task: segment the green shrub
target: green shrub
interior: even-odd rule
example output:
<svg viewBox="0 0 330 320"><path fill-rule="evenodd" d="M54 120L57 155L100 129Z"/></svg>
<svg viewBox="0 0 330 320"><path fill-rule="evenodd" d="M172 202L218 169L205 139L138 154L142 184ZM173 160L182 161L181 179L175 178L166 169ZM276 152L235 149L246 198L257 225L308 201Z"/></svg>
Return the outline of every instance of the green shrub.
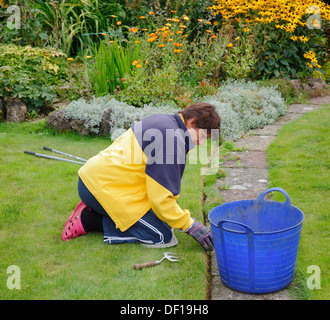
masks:
<svg viewBox="0 0 330 320"><path fill-rule="evenodd" d="M286 102L289 103L295 98L298 97L299 93L293 86L290 80L284 78L282 79L278 79L272 78L274 79L264 80L260 80L259 83L264 86L269 87L276 87L276 88L281 94L281 95Z"/></svg>
<svg viewBox="0 0 330 320"><path fill-rule="evenodd" d="M231 49L228 50L228 55L226 60L223 65L224 72L229 78L234 79L240 80L248 78L254 70L254 67L257 61L257 57L255 51L256 42L254 40L251 36L247 37L243 35L234 38L228 45Z"/></svg>
<svg viewBox="0 0 330 320"><path fill-rule="evenodd" d="M325 80L328 84L330 81L330 61L329 61L325 63L323 67L324 73L325 71L324 78Z"/></svg>
<svg viewBox="0 0 330 320"><path fill-rule="evenodd" d="M22 47L10 44L11 45L1 45L0 50L0 96L4 98L8 96L18 97L26 103L29 112L34 111L38 112L43 105L51 102L55 96L53 86L59 84L62 80L67 78L67 60L65 55L61 52L57 50L49 48L33 48L29 46Z"/></svg>
<svg viewBox="0 0 330 320"><path fill-rule="evenodd" d="M178 78L177 68L172 66L166 69L168 70L161 69L157 70L153 73L144 73L145 71L141 68L136 70L136 71L132 76L128 76L126 80L128 86L126 90L119 91L116 95L116 99L127 103L136 107L143 107L143 105L151 103L155 105L164 104L162 103L172 104L176 102L176 85Z"/></svg>

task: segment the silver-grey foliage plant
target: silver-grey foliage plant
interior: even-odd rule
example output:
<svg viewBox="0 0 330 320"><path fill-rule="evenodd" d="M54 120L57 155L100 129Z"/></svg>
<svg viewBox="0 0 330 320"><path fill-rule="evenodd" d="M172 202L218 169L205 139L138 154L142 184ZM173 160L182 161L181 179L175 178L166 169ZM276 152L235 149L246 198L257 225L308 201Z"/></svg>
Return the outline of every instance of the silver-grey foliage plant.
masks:
<svg viewBox="0 0 330 320"><path fill-rule="evenodd" d="M216 108L222 120L221 129L224 140L234 140L242 136L246 131L275 122L278 117L286 113L287 107L280 93L273 87L268 87L260 86L255 82L234 80L236 81L229 81L221 86L215 95L204 97L203 102L207 102L213 104ZM66 109L66 118L71 119L78 119L84 121L86 127L92 132L97 134L99 131L99 127L103 115L106 111L110 111L110 136L113 141L115 139L137 121L151 114L164 113L176 113L178 109L165 104L156 106L151 104L145 105L140 109L117 100L112 96L109 95L88 101L81 99L71 102Z"/></svg>

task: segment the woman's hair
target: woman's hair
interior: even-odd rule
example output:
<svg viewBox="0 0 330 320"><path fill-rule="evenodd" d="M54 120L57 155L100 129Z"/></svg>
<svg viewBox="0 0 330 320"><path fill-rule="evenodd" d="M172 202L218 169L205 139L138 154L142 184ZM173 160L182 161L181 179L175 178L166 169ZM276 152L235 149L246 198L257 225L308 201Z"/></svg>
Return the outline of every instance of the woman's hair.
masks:
<svg viewBox="0 0 330 320"><path fill-rule="evenodd" d="M191 105L178 112L183 116L185 123L189 120L194 118L196 119L195 124L196 127L202 129L207 129L207 134L211 134L211 129L218 129L220 132L221 119L213 105L206 103L200 102Z"/></svg>

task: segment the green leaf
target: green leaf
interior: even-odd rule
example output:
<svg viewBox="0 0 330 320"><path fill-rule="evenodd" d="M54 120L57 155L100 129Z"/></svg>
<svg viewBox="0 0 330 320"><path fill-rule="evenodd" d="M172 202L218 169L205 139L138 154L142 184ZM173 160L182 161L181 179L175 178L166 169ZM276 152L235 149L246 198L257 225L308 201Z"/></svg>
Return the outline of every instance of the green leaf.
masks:
<svg viewBox="0 0 330 320"><path fill-rule="evenodd" d="M45 33L40 33L39 36L41 39L46 40L48 39L48 35Z"/></svg>

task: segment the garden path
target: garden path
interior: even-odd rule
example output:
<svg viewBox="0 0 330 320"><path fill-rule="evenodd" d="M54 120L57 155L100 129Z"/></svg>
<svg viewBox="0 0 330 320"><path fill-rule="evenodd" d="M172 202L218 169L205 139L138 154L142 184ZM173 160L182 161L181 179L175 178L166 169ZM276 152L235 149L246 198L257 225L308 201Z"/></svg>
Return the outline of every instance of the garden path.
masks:
<svg viewBox="0 0 330 320"><path fill-rule="evenodd" d="M236 146L245 150L241 152L233 152L228 156L222 165L228 176L217 181L216 187L226 202L249 199L256 199L259 194L268 188L268 168L266 158L266 149L275 138L282 126L298 118L305 113L316 110L324 104L330 104L330 96L325 96L310 99L309 104L292 104L288 106L288 112L277 120L274 124L265 126L265 127L251 131L244 137L235 142ZM223 284L220 278L216 261L215 251L211 253L212 273L212 285L211 300L289 300L290 298L286 289L274 293L264 294L248 294L236 291L229 288Z"/></svg>

